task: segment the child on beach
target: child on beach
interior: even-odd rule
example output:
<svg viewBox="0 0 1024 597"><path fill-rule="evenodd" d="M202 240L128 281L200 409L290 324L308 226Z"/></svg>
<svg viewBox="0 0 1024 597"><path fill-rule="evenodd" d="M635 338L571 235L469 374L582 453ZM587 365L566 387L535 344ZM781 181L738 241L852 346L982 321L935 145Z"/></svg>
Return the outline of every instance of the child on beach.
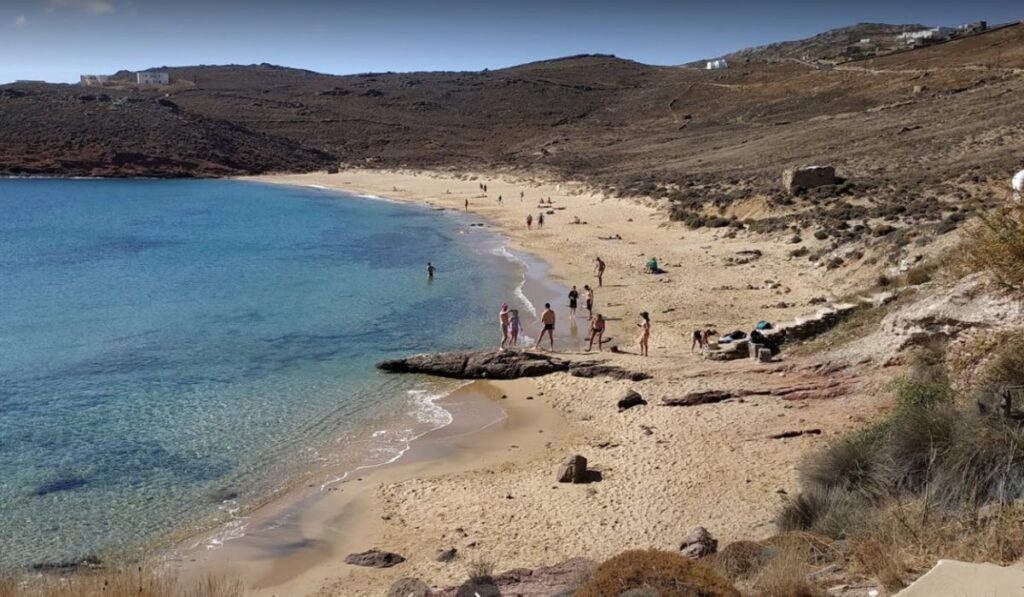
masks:
<svg viewBox="0 0 1024 597"><path fill-rule="evenodd" d="M518 339L520 328L520 323L518 310L511 310L510 312L508 329L509 331L509 337L507 345L510 348L515 348L518 343Z"/></svg>
<svg viewBox="0 0 1024 597"><path fill-rule="evenodd" d="M641 321L637 324L641 329L641 333L639 341L640 352L641 356L648 356L648 348L651 326L649 313L645 311L640 313Z"/></svg>

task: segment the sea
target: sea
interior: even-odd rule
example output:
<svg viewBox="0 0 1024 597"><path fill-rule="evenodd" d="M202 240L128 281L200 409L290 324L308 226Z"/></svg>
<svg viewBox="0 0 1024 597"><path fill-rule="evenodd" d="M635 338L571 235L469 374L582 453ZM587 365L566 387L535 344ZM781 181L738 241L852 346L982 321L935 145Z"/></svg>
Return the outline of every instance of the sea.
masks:
<svg viewBox="0 0 1024 597"><path fill-rule="evenodd" d="M0 568L49 568L138 556L189 533L233 523L249 509L300 483L342 478L350 470L397 460L416 437L450 423L451 415L435 402L458 387L456 382L379 373L374 362L411 353L495 345L497 307L507 301L528 317L535 309L522 292L526 263L471 215L325 190L234 181L86 180L13 179L0 183ZM438 270L432 282L425 274L428 260Z"/></svg>

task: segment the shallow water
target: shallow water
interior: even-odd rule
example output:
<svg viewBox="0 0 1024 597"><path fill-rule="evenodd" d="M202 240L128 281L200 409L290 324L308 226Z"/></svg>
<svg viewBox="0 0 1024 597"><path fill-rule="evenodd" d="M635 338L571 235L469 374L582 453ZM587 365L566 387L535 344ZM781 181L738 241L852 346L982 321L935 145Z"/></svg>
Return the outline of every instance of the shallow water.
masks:
<svg viewBox="0 0 1024 597"><path fill-rule="evenodd" d="M469 224L466 216L317 190L227 181L0 180L0 527L0 567L71 561L146 548L185 530L230 520L238 508L258 502L311 471L336 471L395 459L414 436L447 423L450 415L432 402L454 385L375 373L375 361L419 351L478 347L492 342L496 305L518 295L523 267L505 257L500 240ZM428 284L424 271L427 259L438 267L437 279Z"/></svg>

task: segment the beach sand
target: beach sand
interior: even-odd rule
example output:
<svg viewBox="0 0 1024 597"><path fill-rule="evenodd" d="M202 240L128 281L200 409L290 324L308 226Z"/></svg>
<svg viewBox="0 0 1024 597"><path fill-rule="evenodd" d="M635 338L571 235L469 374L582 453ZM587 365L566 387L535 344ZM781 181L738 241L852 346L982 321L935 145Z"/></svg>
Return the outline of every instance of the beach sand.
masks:
<svg viewBox="0 0 1024 597"><path fill-rule="evenodd" d="M247 587L268 595L382 595L395 579L414 576L435 587L463 583L469 562L486 559L498 570L553 564L578 555L600 560L629 548L674 549L694 526L706 526L722 545L733 540L762 538L774 534L772 519L786 493L795 493L795 467L804 453L876 416L881 407L868 379L843 378L853 390L839 398L792 401L765 395L697 407L665 407L659 402L695 390L779 387L826 381L803 360L710 362L689 349L692 330L710 326L723 333L736 329L749 331L757 320L784 321L815 312L811 298L837 297L863 283L867 273L848 269L834 278L822 267L786 256L794 245L741 231L729 239L729 229L690 230L672 221L659 203L600 196L578 184L510 176L346 169L338 174L274 175L245 180L321 187L463 211L465 203L516 248L548 261L552 278L566 285L596 284L592 263L598 255L608 264L603 287L597 288L595 310L608 318L607 338L628 353L588 355L654 376L641 382L575 378L560 373L528 382L529 386L489 385L488 392L508 395L497 403L508 413L499 430L466 435L461 442L419 459L413 456L345 485L304 511L290 541L295 551L203 556L194 570L240 575ZM554 476L560 462L571 453L583 454L602 480L580 485L556 484ZM375 547L404 555L408 561L386 570L344 565L345 554ZM637 316L649 310L653 324L649 358L636 356ZM650 404L618 413L617 399L628 389L638 390ZM549 197L554 202L543 229L526 230L525 217L550 209L537 203ZM753 263L729 266L727 261L748 248L764 253ZM770 440L771 433L819 428L822 434ZM460 556L448 565L434 561L438 550L456 547ZM643 263L654 255L666 274L644 274ZM566 303L556 304L560 327L568 325ZM575 324L586 331L582 313ZM599 240L619 234L623 240Z"/></svg>

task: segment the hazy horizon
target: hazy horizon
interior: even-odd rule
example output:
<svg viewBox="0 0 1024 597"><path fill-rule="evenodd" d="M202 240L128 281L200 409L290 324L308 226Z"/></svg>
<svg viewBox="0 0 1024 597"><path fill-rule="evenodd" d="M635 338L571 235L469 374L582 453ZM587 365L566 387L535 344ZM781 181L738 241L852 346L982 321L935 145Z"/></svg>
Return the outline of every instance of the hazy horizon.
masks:
<svg viewBox="0 0 1024 597"><path fill-rule="evenodd" d="M642 0L625 6L606 1L547 3L531 0L514 4L449 0L426 6L406 0L371 3L312 1L287 4L273 0L206 2L187 0L160 3L154 0L7 0L0 8L0 39L4 39L0 83L29 78L57 82L76 82L80 74L111 74L117 71L172 66L267 63L331 74L396 71L479 71L580 54L610 54L648 64L675 65L718 56L749 47L809 37L827 30L863 22L954 26L968 21L1010 22L1024 17L1024 9L1005 1L981 0L965 6L963 2L913 0L897 4L873 1L835 3L824 9L803 1L754 3L745 0L715 4Z"/></svg>

